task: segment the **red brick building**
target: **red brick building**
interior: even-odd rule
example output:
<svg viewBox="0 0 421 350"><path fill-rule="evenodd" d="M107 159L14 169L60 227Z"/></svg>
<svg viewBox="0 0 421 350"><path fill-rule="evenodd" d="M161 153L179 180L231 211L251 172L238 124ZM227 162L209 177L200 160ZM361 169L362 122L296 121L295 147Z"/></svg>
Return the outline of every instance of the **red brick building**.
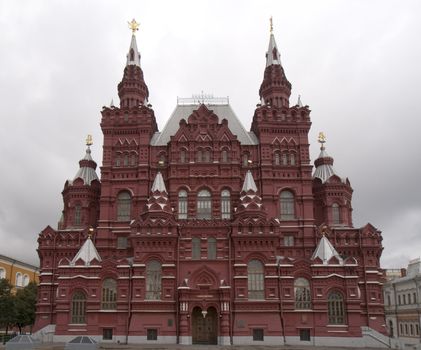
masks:
<svg viewBox="0 0 421 350"><path fill-rule="evenodd" d="M370 224L354 229L352 222L352 189L348 179L340 177L333 167L333 158L326 153L323 134L319 137L321 153L312 166L309 155L310 109L300 103L290 105L291 85L284 73L274 36L271 32L259 96L261 101L254 112L249 132L243 127L226 99L202 96L180 100L163 129L159 131L152 108L148 101L148 88L144 80L136 39L133 34L122 79L118 86L120 106L103 107L101 125L104 136L101 178L96 173L97 164L90 156L90 143L75 178L66 182L62 193L64 204L63 215L57 229L48 227L41 232L38 240L41 269L36 325L39 335L65 341L77 335L89 335L103 341L218 344L334 344L363 346L379 344L385 330L382 291L382 277L379 261L382 249L380 232Z"/></svg>

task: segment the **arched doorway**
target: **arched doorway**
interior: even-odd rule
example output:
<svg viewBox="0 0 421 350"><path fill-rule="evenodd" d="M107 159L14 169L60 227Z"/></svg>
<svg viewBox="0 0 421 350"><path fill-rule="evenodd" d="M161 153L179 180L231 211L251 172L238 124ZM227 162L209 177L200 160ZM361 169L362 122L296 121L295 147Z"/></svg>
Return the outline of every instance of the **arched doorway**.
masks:
<svg viewBox="0 0 421 350"><path fill-rule="evenodd" d="M217 345L217 310L213 307L209 307L204 313L200 307L194 307L192 314L192 340L193 344L210 344Z"/></svg>

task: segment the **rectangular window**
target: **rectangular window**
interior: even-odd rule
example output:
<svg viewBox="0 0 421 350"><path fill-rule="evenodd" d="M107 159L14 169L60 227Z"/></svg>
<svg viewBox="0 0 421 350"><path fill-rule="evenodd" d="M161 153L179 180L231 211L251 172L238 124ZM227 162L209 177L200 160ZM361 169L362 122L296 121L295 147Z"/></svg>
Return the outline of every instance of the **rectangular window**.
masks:
<svg viewBox="0 0 421 350"><path fill-rule="evenodd" d="M74 225L80 225L81 223L81 207L80 205L76 205L75 208Z"/></svg>
<svg viewBox="0 0 421 350"><path fill-rule="evenodd" d="M402 296L398 295L398 304L401 305L401 297Z"/></svg>
<svg viewBox="0 0 421 350"><path fill-rule="evenodd" d="M147 340L149 341L153 340L157 340L157 336L158 332L157 329L147 329Z"/></svg>
<svg viewBox="0 0 421 350"><path fill-rule="evenodd" d="M417 302L416 293L413 293L413 303L416 304Z"/></svg>
<svg viewBox="0 0 421 350"><path fill-rule="evenodd" d="M300 329L300 341L310 341L310 329Z"/></svg>
<svg viewBox="0 0 421 350"><path fill-rule="evenodd" d="M128 246L128 242L127 237L117 237L117 249L126 249Z"/></svg>
<svg viewBox="0 0 421 350"><path fill-rule="evenodd" d="M405 294L401 297L403 297L403 304L406 305L406 295Z"/></svg>
<svg viewBox="0 0 421 350"><path fill-rule="evenodd" d="M259 328L260 329L253 329L253 341L263 341L264 339L264 330Z"/></svg>
<svg viewBox="0 0 421 350"><path fill-rule="evenodd" d="M284 246L294 246L294 236L290 235L286 235L285 237L284 235Z"/></svg>
<svg viewBox="0 0 421 350"><path fill-rule="evenodd" d="M113 329L109 328L104 328L103 331L103 340L112 340L113 334Z"/></svg>

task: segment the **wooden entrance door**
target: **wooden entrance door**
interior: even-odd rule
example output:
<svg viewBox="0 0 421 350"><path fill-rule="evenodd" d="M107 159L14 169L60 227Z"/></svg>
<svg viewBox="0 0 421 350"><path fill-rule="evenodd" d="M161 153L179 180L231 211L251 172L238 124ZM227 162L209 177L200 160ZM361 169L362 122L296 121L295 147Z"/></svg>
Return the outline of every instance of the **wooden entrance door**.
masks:
<svg viewBox="0 0 421 350"><path fill-rule="evenodd" d="M206 317L203 317L202 310L200 307L194 307L192 315L192 340L193 344L217 344L217 313L215 308L211 307L207 309Z"/></svg>

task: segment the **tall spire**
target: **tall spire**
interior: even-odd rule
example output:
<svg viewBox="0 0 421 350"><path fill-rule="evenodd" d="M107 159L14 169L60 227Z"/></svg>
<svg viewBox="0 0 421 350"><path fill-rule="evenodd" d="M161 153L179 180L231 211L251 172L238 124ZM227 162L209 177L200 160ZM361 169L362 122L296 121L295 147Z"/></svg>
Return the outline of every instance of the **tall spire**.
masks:
<svg viewBox="0 0 421 350"><path fill-rule="evenodd" d="M129 23L129 27L132 31L131 41L127 57L126 65L122 81L118 84L118 92L120 99L120 108L126 107L130 108L137 107L142 104L147 104L149 93L143 77L143 72L140 65L140 60L141 56L138 50L135 33L139 29L139 24L134 19Z"/></svg>
<svg viewBox="0 0 421 350"><path fill-rule="evenodd" d="M126 66L129 65L135 65L139 67L140 67L140 54L137 48L137 44L135 34L135 32L139 30L139 23L136 22L133 18L132 21L127 23L129 27L132 31L132 37L131 42L127 56L127 61Z"/></svg>
<svg viewBox="0 0 421 350"><path fill-rule="evenodd" d="M259 90L259 95L263 104L275 106L276 107L289 106L289 99L291 92L291 84L287 79L283 68L281 62L280 54L277 46L273 32L273 22L271 17L270 19L270 36L268 50L266 53L266 66L264 74L264 78Z"/></svg>

